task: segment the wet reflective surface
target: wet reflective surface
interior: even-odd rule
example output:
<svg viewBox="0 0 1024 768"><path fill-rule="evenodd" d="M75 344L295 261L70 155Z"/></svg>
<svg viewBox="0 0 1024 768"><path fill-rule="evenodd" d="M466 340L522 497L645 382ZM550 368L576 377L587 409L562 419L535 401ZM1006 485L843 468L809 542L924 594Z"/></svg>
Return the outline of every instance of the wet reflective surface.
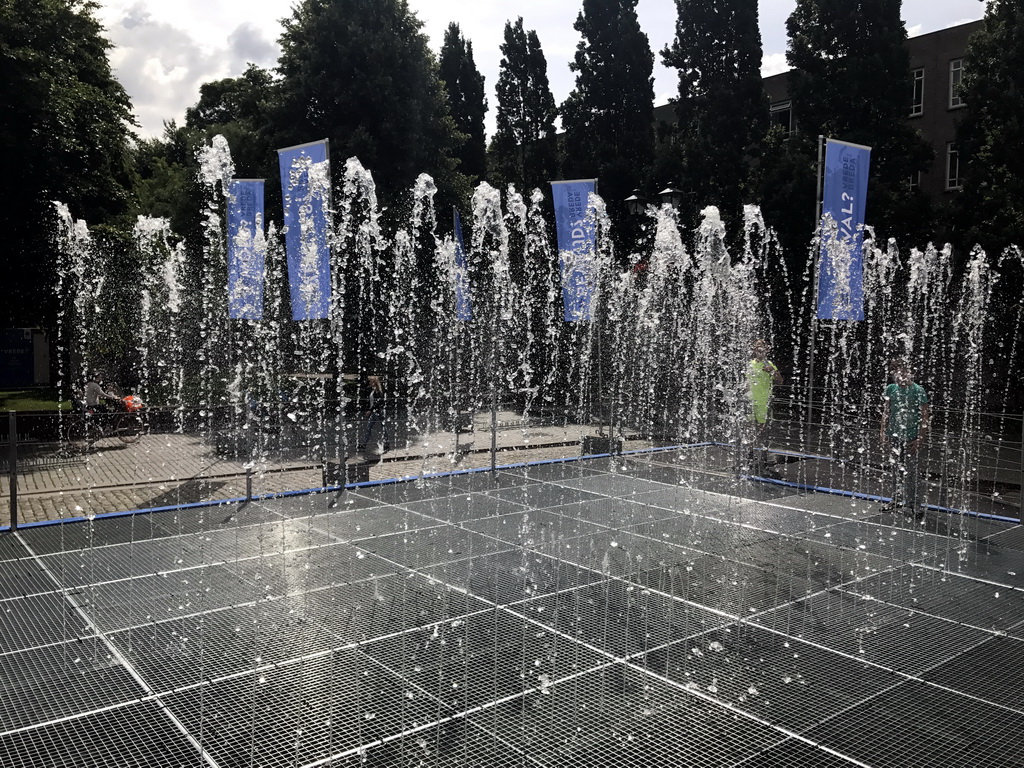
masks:
<svg viewBox="0 0 1024 768"><path fill-rule="evenodd" d="M1019 696L1024 666L1024 552L1003 544L1015 526L955 521L930 512L923 522L884 516L869 502L846 503L718 474L681 473L662 456L578 461L230 505L23 529L0 540L0 756L4 765L416 766L885 765L1012 765L1023 718Z"/></svg>

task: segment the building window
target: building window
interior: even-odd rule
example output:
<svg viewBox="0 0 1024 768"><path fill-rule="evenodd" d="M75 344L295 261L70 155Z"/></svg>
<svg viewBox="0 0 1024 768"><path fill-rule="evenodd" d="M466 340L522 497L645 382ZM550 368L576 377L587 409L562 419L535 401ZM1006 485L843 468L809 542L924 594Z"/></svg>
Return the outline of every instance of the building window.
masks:
<svg viewBox="0 0 1024 768"><path fill-rule="evenodd" d="M788 136L793 132L792 115L792 102L788 101L777 102L770 105L770 126L780 126L784 135Z"/></svg>
<svg viewBox="0 0 1024 768"><path fill-rule="evenodd" d="M959 154L955 142L947 142L946 149L946 190L957 190L961 188L962 184L962 180L960 176L960 169Z"/></svg>
<svg viewBox="0 0 1024 768"><path fill-rule="evenodd" d="M950 61L949 94L949 105L950 109L964 106L964 102L961 96L961 91L963 72L963 59L955 59Z"/></svg>
<svg viewBox="0 0 1024 768"><path fill-rule="evenodd" d="M911 174L909 178L909 187L911 191L916 191L920 189L922 172L918 171Z"/></svg>
<svg viewBox="0 0 1024 768"><path fill-rule="evenodd" d="M911 71L913 88L912 91L912 99L910 116L919 116L923 114L924 89L924 68L916 68Z"/></svg>

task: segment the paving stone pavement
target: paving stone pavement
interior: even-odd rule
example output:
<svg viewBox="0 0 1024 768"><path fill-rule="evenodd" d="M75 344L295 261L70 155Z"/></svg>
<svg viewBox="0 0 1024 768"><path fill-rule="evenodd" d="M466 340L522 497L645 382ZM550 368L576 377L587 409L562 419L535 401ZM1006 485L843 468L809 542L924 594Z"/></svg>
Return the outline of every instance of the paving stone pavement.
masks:
<svg viewBox="0 0 1024 768"><path fill-rule="evenodd" d="M213 441L198 435L172 434L146 434L133 446L111 439L99 441L92 449L67 452L66 446L36 446L18 466L18 519L20 524L134 510L241 498L246 495L246 461L219 456ZM491 466L491 414L477 413L471 432L421 434L382 456L349 455L348 464L365 464L366 476L371 482ZM561 459L580 455L583 436L599 434L595 426L574 424L564 425L525 424L515 412L498 412L496 433L496 465ZM272 457L253 466L252 493L262 495L318 488L324 483L322 461L308 459L292 450L290 457ZM1014 516L1020 508L1020 448L983 462L978 472L1003 480L997 513ZM10 522L9 479L7 474L0 475L0 527ZM800 448L800 442L780 428L771 438L773 445ZM652 445L626 433L626 449L639 449ZM971 508L992 507L990 498ZM356 425L349 425L351 445Z"/></svg>
<svg viewBox="0 0 1024 768"><path fill-rule="evenodd" d="M114 439L101 440L90 450L67 451L54 446L48 451L39 449L19 466L17 510L19 524L238 498L246 496L246 461L218 456L212 442L200 436L180 434L147 434L131 446ZM450 432L422 435L412 444L380 455L351 455L348 463L366 463L371 482L491 466L490 414L479 414L472 432L456 435ZM582 436L599 434L595 427L575 425L551 426L523 425L515 413L500 413L496 433L496 465L579 456ZM323 480L322 463L299 458L260 461L253 466L252 491L254 496L322 487ZM0 526L10 523L9 475L0 476ZM650 443L632 440L627 447L640 448Z"/></svg>

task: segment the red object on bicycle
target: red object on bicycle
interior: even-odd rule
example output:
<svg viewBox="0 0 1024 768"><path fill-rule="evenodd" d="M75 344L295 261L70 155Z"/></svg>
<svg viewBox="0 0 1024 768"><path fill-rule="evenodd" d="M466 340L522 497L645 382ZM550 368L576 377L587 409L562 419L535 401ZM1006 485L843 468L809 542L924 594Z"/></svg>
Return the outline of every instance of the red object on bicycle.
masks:
<svg viewBox="0 0 1024 768"><path fill-rule="evenodd" d="M125 410L129 412L133 412L143 410L144 404L140 397L136 395L129 395L122 398Z"/></svg>

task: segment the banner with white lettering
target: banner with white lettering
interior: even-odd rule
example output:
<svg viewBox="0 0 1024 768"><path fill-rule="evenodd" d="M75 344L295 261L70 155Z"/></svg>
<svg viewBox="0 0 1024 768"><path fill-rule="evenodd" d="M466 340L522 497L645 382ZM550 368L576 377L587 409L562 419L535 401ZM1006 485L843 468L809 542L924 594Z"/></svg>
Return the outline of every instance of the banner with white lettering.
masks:
<svg viewBox="0 0 1024 768"><path fill-rule="evenodd" d="M818 278L818 292L817 319L851 320L858 321L864 320L862 244L871 147L828 139L826 146L822 203L821 254ZM826 225L830 218L834 224Z"/></svg>
<svg viewBox="0 0 1024 768"><path fill-rule="evenodd" d="M328 317L330 301L330 262L329 237L330 175L327 139L320 141L278 150L284 210L284 227L290 289L293 320L324 319Z"/></svg>
<svg viewBox="0 0 1024 768"><path fill-rule="evenodd" d="M588 214L589 195L595 192L596 180L592 179L551 182L562 285L564 318L567 323L592 320L592 306L596 289L597 273L594 250L596 237L594 220Z"/></svg>
<svg viewBox="0 0 1024 768"><path fill-rule="evenodd" d="M455 247L454 264L455 312L459 321L468 322L472 320L472 309L468 272L461 221L458 210L453 207L454 223L454 243Z"/></svg>
<svg viewBox="0 0 1024 768"><path fill-rule="evenodd" d="M266 247L264 232L264 179L237 179L230 182L227 206L228 247L228 295L229 317L233 319L258 320L262 319Z"/></svg>

